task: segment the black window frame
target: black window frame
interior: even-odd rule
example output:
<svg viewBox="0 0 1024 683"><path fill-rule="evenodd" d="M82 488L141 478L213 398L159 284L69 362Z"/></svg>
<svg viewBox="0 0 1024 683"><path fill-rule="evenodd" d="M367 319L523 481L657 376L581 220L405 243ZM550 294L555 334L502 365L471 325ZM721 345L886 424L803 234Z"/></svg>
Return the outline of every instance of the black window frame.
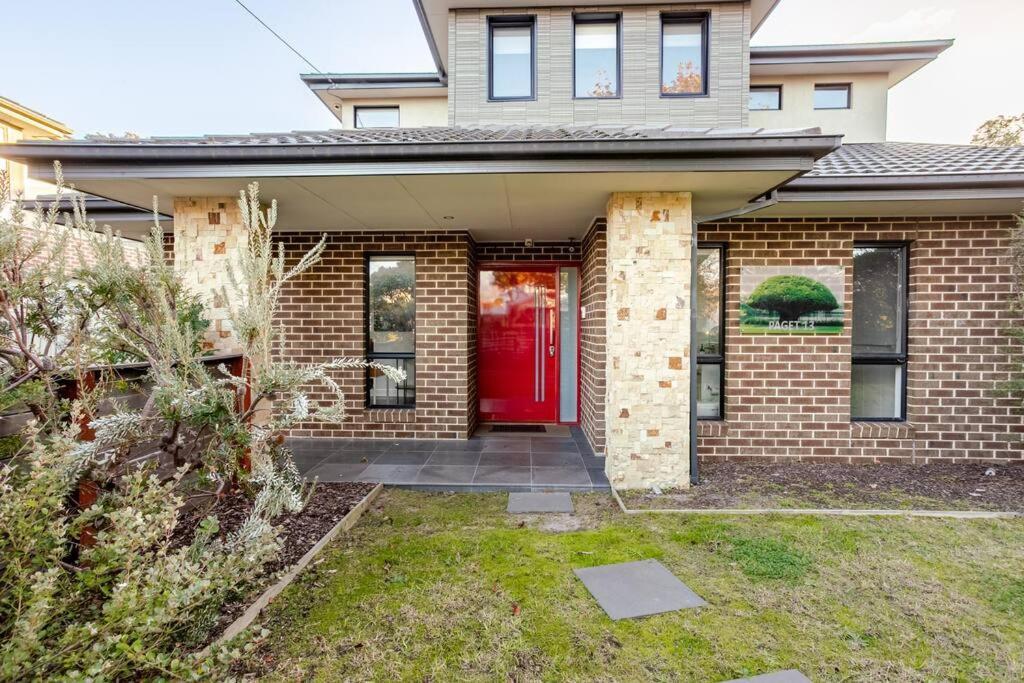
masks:
<svg viewBox="0 0 1024 683"><path fill-rule="evenodd" d="M353 107L353 129L394 128L401 127L401 114L400 105L357 105ZM395 126L373 126L367 127L358 125L358 118L360 110L392 110L396 111L398 120Z"/></svg>
<svg viewBox="0 0 1024 683"><path fill-rule="evenodd" d="M660 97L667 98L691 98L708 97L710 93L710 27L711 17L709 12L664 12L660 14L659 55L659 77L658 88ZM663 89L665 81L664 68L664 29L667 24L694 24L698 22L701 26L701 69L702 93L665 93Z"/></svg>
<svg viewBox="0 0 1024 683"><path fill-rule="evenodd" d="M370 266L372 261L402 258L412 258L414 270L413 287L413 304L415 313L417 300L416 273L418 264L415 252L369 252L364 255L364 309L365 313L364 340L365 356L367 360L411 360L414 368L416 367L416 342L414 333L412 352L376 352L372 350L371 329L372 324L370 302ZM409 402L381 405L374 404L372 398L372 389L373 379L369 368L365 374L365 410L381 410L398 409L402 410L415 409L416 405L416 389L414 383L413 390L413 400ZM414 382L417 377L414 373Z"/></svg>
<svg viewBox="0 0 1024 683"><path fill-rule="evenodd" d="M717 250L720 270L719 277L719 354L703 354L697 347L697 365L719 365L719 408L717 416L697 416L697 420L710 421L724 421L726 417L725 409L726 387L726 368L725 364L726 346L726 261L727 244L719 242L698 242L697 250ZM696 307L696 294L693 303Z"/></svg>
<svg viewBox="0 0 1024 683"><path fill-rule="evenodd" d="M814 111L842 111L852 109L852 83L847 82L845 83L815 83L812 98L818 90L845 90L847 95L845 107L820 107L815 103L813 107Z"/></svg>
<svg viewBox="0 0 1024 683"><path fill-rule="evenodd" d="M537 100L537 40L536 15L496 15L488 17L487 40L487 53L488 67L487 71L488 85L488 102L502 102L533 101ZM530 96L494 96L494 70L493 35L495 27L530 27Z"/></svg>
<svg viewBox="0 0 1024 683"><path fill-rule="evenodd" d="M855 250L859 248L875 248L896 249L900 250L901 275L900 280L902 285L900 294L903 313L900 321L902 325L901 347L897 352L885 353L857 354L853 352L853 323L851 318L850 342L851 346L851 382L850 386L851 396L851 422L886 422L893 423L906 422L907 418L908 337L909 329L909 259L910 253L909 244L902 242L855 242L853 246ZM899 365L901 370L901 384L900 417L855 417L852 412L852 365ZM854 268L853 278L857 277Z"/></svg>
<svg viewBox="0 0 1024 683"><path fill-rule="evenodd" d="M783 84L774 85L770 84L759 85L751 85L749 89L750 92L759 91L766 91L773 90L778 92L778 105L776 108L766 109L751 109L748 102L748 112L773 111L783 111Z"/></svg>
<svg viewBox="0 0 1024 683"><path fill-rule="evenodd" d="M573 17L572 46L572 85L573 99L580 100L613 100L622 99L622 14L618 12L574 12ZM614 95L605 97L593 96L577 96L576 91L576 29L578 24L604 24L614 22L616 27L616 89Z"/></svg>

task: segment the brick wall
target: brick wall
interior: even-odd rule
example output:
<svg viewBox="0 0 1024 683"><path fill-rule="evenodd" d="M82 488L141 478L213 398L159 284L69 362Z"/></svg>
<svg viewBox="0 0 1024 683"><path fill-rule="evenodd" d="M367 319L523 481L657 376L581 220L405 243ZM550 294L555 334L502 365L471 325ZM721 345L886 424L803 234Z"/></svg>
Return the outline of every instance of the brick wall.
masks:
<svg viewBox="0 0 1024 683"><path fill-rule="evenodd" d="M997 385L1009 377L1013 358L1010 339L1002 332L1015 318L1007 308L1012 286L1008 246L1012 217L966 218L828 219L743 219L701 226L700 240L726 243L726 308L725 421L700 421L698 450L702 458L749 458L862 461L958 459L1019 459L1024 457L1024 422L1019 399L998 396ZM850 423L849 400L851 362L852 250L854 242L905 242L909 244L909 291L907 421L903 423ZM845 269L845 333L835 336L740 336L738 325L740 267L747 265L817 265L842 265Z"/></svg>
<svg viewBox="0 0 1024 683"><path fill-rule="evenodd" d="M524 242L483 242L477 244L477 256L479 261L575 261L581 259L581 246L579 242L559 241L557 242L535 242L532 247L527 247Z"/></svg>
<svg viewBox="0 0 1024 683"><path fill-rule="evenodd" d="M473 241L472 237L467 237L470 243L468 253L469 262L466 275L467 281L467 299L466 318L469 322L467 330L468 336L467 365L468 369L469 385L465 407L469 425L468 431L470 435L476 430L478 423L478 357L477 320L479 308L479 294L478 255L479 245Z"/></svg>
<svg viewBox="0 0 1024 683"><path fill-rule="evenodd" d="M301 362L318 362L341 356L365 356L365 259L368 254L386 252L416 253L416 337L417 397L415 409L365 409L365 373L351 372L337 376L349 400L347 421L338 425L306 424L292 431L293 436L405 438L466 438L476 421L473 370L475 354L475 296L468 285L475 277L472 262L472 239L462 232L397 233L331 233L321 262L287 286L282 301L283 355ZM274 239L284 244L287 261L293 263L321 237L319 233L282 233ZM324 400L326 396L313 393L310 398Z"/></svg>
<svg viewBox="0 0 1024 683"><path fill-rule="evenodd" d="M586 315L581 321L580 421L582 429L596 453L603 454L605 446L605 404L606 388L605 369L606 337L605 320L607 244L606 239L607 232L605 224L601 222L594 225L583 241L583 260L581 270L581 304L585 309Z"/></svg>

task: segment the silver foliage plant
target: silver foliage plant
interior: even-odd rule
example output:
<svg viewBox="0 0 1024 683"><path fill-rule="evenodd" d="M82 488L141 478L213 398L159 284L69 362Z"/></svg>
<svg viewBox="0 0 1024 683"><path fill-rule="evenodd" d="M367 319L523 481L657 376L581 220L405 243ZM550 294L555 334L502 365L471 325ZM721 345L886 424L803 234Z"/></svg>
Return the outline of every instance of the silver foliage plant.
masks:
<svg viewBox="0 0 1024 683"><path fill-rule="evenodd" d="M326 236L288 267L283 244L273 242L273 232L277 219L277 203L274 199L265 210L261 203L258 184L254 182L240 194L238 204L247 235L247 245L227 267L229 286L222 290L222 298L229 303L230 321L242 347L246 369L241 378L233 380L240 391L249 390L252 400L245 417L250 418L249 456L253 480L261 482L264 488L284 492L288 488L269 483L278 480L274 462L281 459L276 436L302 422L341 422L345 417L345 394L334 373L374 369L398 383L406 378L403 371L390 365L349 357L336 358L322 363L301 363L283 358L279 344L283 333L277 318L282 291L286 284L310 269L320 260L325 248ZM326 391L332 398L326 405L312 402L307 391L314 387ZM288 458L282 480L297 481L299 476ZM291 510L299 499L297 495L267 505L280 505Z"/></svg>
<svg viewBox="0 0 1024 683"><path fill-rule="evenodd" d="M284 512L300 510L309 496L280 437L290 426L315 420L337 421L344 418L344 396L337 374L374 368L399 382L404 376L397 369L356 358L340 358L316 365L281 358L276 318L283 286L315 265L323 252L324 240L288 269L282 247L273 245L276 204L263 211L255 184L239 196L249 242L231 264L230 287L223 291L246 363L241 377L203 362L201 304L164 259L162 233L157 225L147 243L148 260L137 267L128 263L118 236L97 230L78 206L72 221L95 233L91 246L95 262L66 275L38 273L38 287L24 293L46 303L51 298L80 293L89 313L87 324L61 313L77 333L73 359L45 364L32 377L49 388L66 369L114 351L148 363L148 397L141 410L115 404L109 413L93 418L102 388L63 407L61 420L36 420L24 434L19 466L0 465L0 679L185 679L213 677L243 652L235 643L204 648L222 605L251 591L280 546L273 520ZM174 534L187 498L214 499L234 485L253 499L251 515L231 534L221 534L215 516L205 518L189 542ZM11 264L24 262L18 251L8 249L10 220L0 233L0 270L12 273ZM84 479L96 483L97 501L81 510L70 504ZM130 461L140 448L156 444L158 468L139 468ZM326 388L334 399L322 405L309 399L310 387ZM79 441L79 429L87 422L95 432L94 441ZM16 382L24 366L3 376ZM87 533L93 542L79 545ZM214 491L200 490L212 481Z"/></svg>

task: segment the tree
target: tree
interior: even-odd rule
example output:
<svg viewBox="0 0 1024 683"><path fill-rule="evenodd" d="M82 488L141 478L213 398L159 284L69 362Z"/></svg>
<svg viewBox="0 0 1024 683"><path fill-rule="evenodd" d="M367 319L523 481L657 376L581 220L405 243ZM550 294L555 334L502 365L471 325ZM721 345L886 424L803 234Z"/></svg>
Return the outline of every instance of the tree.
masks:
<svg viewBox="0 0 1024 683"><path fill-rule="evenodd" d="M56 377L70 375L94 359L94 348L89 342L92 321L103 304L100 297L88 296L76 283L77 265L69 255L68 242L75 227L89 232L96 227L88 223L80 200L75 200L73 216L62 215L58 208L64 191L59 163L55 168L58 197L46 208L39 206L30 214L20 196L12 196L9 178L5 172L0 172L0 411L16 405L26 405L37 421L45 423L57 419L59 406Z"/></svg>
<svg viewBox="0 0 1024 683"><path fill-rule="evenodd" d="M765 280L756 287L747 300L746 304L753 308L771 311L778 313L782 322L792 322L809 313L835 310L838 304L833 294L824 284L805 276L778 275Z"/></svg>
<svg viewBox="0 0 1024 683"><path fill-rule="evenodd" d="M972 144L990 147L1005 147L1018 146L1024 144L1024 114L1013 116L998 116L985 122L977 129L972 138Z"/></svg>
<svg viewBox="0 0 1024 683"><path fill-rule="evenodd" d="M702 75L691 60L677 65L677 73L672 82L662 84L662 93L669 94L684 94L701 93L703 89Z"/></svg>
<svg viewBox="0 0 1024 683"><path fill-rule="evenodd" d="M410 332L414 330L415 320L415 310L413 305L414 275L411 268L402 263L397 263L392 266L383 266L371 273L369 286L370 308L374 317L372 329L378 331Z"/></svg>

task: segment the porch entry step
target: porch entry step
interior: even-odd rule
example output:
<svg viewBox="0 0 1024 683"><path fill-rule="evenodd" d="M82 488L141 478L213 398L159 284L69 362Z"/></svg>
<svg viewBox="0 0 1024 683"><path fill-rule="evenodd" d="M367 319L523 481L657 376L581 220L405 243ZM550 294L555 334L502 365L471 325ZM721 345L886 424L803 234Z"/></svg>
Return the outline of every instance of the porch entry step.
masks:
<svg viewBox="0 0 1024 683"><path fill-rule="evenodd" d="M773 672L756 676L728 681L725 683L811 683L810 679L796 669Z"/></svg>
<svg viewBox="0 0 1024 683"><path fill-rule="evenodd" d="M567 425L539 423L484 423L479 426L474 436L481 437L516 437L522 435L529 435L533 437L550 437L568 439L573 438L573 433Z"/></svg>
<svg viewBox="0 0 1024 683"><path fill-rule="evenodd" d="M575 569L574 572L612 620L647 616L681 609L707 606L706 602L671 573L666 567L656 560L650 559L639 561Z"/></svg>
<svg viewBox="0 0 1024 683"><path fill-rule="evenodd" d="M542 433L546 432L545 425L537 424L500 424L491 426L490 431L494 433Z"/></svg>
<svg viewBox="0 0 1024 683"><path fill-rule="evenodd" d="M514 492L509 494L507 511L512 514L535 513L573 513L574 509L571 497L568 492Z"/></svg>

